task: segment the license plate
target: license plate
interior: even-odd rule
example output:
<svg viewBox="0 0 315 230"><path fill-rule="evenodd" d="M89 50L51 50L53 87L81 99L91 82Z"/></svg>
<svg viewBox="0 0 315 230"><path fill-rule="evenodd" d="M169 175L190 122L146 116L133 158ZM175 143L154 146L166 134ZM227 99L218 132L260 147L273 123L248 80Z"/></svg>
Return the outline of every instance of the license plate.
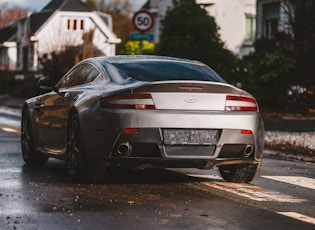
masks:
<svg viewBox="0 0 315 230"><path fill-rule="evenodd" d="M219 137L219 131L217 130L204 130L178 129L164 129L163 131L164 143L166 145L213 145L217 144Z"/></svg>

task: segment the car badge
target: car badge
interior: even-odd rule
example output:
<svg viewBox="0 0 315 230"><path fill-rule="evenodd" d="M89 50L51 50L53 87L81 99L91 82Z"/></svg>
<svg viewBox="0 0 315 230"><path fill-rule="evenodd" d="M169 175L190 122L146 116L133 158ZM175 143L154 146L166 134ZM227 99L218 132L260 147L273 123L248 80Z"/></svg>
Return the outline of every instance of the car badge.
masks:
<svg viewBox="0 0 315 230"><path fill-rule="evenodd" d="M184 99L185 102L189 103L193 103L197 102L197 99Z"/></svg>

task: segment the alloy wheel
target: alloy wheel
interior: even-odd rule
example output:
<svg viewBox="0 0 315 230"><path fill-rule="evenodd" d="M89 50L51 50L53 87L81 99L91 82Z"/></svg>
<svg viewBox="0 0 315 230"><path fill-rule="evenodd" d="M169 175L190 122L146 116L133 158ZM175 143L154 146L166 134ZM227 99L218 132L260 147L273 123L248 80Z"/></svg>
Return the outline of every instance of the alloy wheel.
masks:
<svg viewBox="0 0 315 230"><path fill-rule="evenodd" d="M83 174L84 165L82 140L82 136L79 122L76 114L71 120L70 123L68 131L68 171L71 177L75 179L79 179Z"/></svg>

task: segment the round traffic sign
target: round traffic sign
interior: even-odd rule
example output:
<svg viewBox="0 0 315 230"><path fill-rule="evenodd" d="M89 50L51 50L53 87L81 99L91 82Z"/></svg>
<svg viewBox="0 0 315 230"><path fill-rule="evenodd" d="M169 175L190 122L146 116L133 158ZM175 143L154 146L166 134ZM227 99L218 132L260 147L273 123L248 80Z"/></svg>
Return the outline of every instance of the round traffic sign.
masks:
<svg viewBox="0 0 315 230"><path fill-rule="evenodd" d="M134 25L135 29L141 32L145 32L150 30L153 27L154 23L154 18L152 14L148 11L144 10L140 10L135 13L132 19L133 27Z"/></svg>

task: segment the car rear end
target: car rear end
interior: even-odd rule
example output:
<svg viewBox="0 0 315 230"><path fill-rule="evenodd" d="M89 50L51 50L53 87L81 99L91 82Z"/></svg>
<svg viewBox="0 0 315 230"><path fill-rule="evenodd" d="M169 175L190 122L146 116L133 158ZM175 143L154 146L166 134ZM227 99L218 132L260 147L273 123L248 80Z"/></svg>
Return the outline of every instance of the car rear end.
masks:
<svg viewBox="0 0 315 230"><path fill-rule="evenodd" d="M145 56L117 56L108 58L100 58L100 63L112 81L108 88L104 88L104 93L99 99L98 104L93 105L93 114L89 114L82 123L85 135L86 152L91 160L104 161L108 164L124 165L133 167L142 166L196 168L209 169L217 165L222 176L226 181L241 182L248 182L254 179L260 168L264 143L264 127L257 103L254 97L245 91L228 84L209 67L202 63L194 61L165 57Z"/></svg>
<svg viewBox="0 0 315 230"><path fill-rule="evenodd" d="M260 162L263 148L263 137L264 133L263 122L255 99L246 92L224 83L214 83L186 81L178 81L153 83L134 89L100 99L100 105L110 122L109 129L118 130L109 157L110 161L121 164L162 166L167 167L186 167L211 168L216 165Z"/></svg>

